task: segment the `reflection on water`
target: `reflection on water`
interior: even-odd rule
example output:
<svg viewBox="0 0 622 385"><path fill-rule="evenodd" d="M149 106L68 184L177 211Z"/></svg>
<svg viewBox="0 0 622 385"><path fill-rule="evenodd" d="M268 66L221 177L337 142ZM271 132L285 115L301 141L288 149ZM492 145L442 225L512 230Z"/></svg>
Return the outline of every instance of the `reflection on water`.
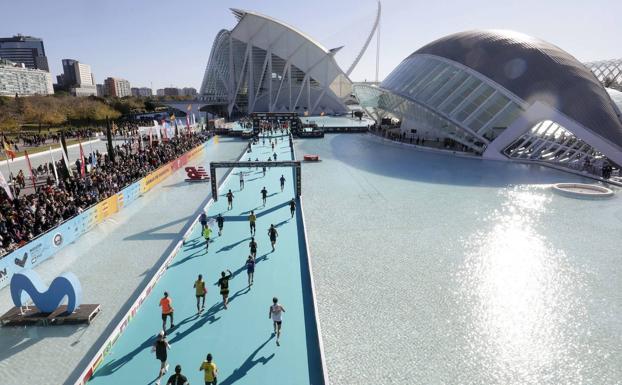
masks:
<svg viewBox="0 0 622 385"><path fill-rule="evenodd" d="M469 356L493 383L547 383L551 374L555 371L556 380L560 382L559 373L567 373L567 381L581 383L579 374L581 369L569 353L572 336L568 335L569 330L579 332L582 315L586 312L576 293L583 289L581 273L571 269L564 252L551 247L539 233L538 228L551 197L533 187L499 190L504 195L501 208L484 220L480 230L464 241L467 253L458 277L465 312L469 314L466 334L473 355Z"/></svg>

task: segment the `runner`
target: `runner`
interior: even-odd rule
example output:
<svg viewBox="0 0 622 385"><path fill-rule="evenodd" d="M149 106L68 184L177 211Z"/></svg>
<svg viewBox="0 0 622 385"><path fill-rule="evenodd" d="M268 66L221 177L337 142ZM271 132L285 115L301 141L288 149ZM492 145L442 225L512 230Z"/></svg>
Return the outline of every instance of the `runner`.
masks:
<svg viewBox="0 0 622 385"><path fill-rule="evenodd" d="M256 216L253 211L252 210L248 218L250 227L251 236L253 236L255 235L256 227Z"/></svg>
<svg viewBox="0 0 622 385"><path fill-rule="evenodd" d="M285 182L286 180L283 175L282 175L280 179L280 183L281 191L285 190L284 189Z"/></svg>
<svg viewBox="0 0 622 385"><path fill-rule="evenodd" d="M274 150L274 145L275 147L274 142L270 141L271 143L271 147L273 152Z"/></svg>
<svg viewBox="0 0 622 385"><path fill-rule="evenodd" d="M200 222L202 227L202 231L207 225L207 216L205 212L202 212L200 216Z"/></svg>
<svg viewBox="0 0 622 385"><path fill-rule="evenodd" d="M251 237L251 241L249 243L250 252L253 259L257 258L256 257L257 248L257 244L254 238L255 237Z"/></svg>
<svg viewBox="0 0 622 385"><path fill-rule="evenodd" d="M168 371L167 354L167 350L171 349L166 337L166 335L164 331L160 331L154 344L151 351L156 353L156 359L160 360L161 365L157 379L155 383L159 385L161 377Z"/></svg>
<svg viewBox="0 0 622 385"><path fill-rule="evenodd" d="M243 172L240 171L239 176L240 190L243 190L244 186L244 176ZM250 157L249 160L250 162Z"/></svg>
<svg viewBox="0 0 622 385"><path fill-rule="evenodd" d="M194 285L196 298L197 314L198 314L204 310L205 298L205 297L207 293L207 289L204 282L201 274L199 274L198 277L197 281L195 281ZM202 303L200 307L200 304L200 303L202 299Z"/></svg>
<svg viewBox="0 0 622 385"><path fill-rule="evenodd" d="M232 276L231 270L226 270L228 274L227 276L224 271L222 272L221 273L221 277L218 281L218 285L220 288L220 294L221 294L223 298L224 308L227 309L228 307L229 284L229 280Z"/></svg>
<svg viewBox="0 0 622 385"><path fill-rule="evenodd" d="M182 375L181 372L181 365L176 365L175 370L175 374L171 376L168 380L166 385L189 385L189 383L186 377L187 376Z"/></svg>
<svg viewBox="0 0 622 385"><path fill-rule="evenodd" d="M273 154L274 161L277 161L277 155L275 151Z"/></svg>
<svg viewBox="0 0 622 385"><path fill-rule="evenodd" d="M269 319L272 319L274 328L274 335L276 335L276 345L280 347L280 341L279 343L281 333L282 325L282 313L286 311L283 306L278 303L278 297L273 297L273 303L270 307L269 312Z"/></svg>
<svg viewBox="0 0 622 385"><path fill-rule="evenodd" d="M204 371L204 379L205 385L217 385L217 379L218 369L216 364L212 362L213 357L211 353L207 353L206 360L200 365L199 371Z"/></svg>
<svg viewBox="0 0 622 385"><path fill-rule="evenodd" d="M276 229L272 223L271 226L268 231L268 234L271 242L272 248L272 252L276 251L275 250L275 246L276 240L278 236L278 233Z"/></svg>
<svg viewBox="0 0 622 385"><path fill-rule="evenodd" d="M246 263L246 268L248 276L248 285L249 289L252 286L253 282L255 265L255 261L253 255L249 255L247 260Z"/></svg>
<svg viewBox="0 0 622 385"><path fill-rule="evenodd" d="M265 206L267 197L267 191L265 187L265 185L261 191L262 198L263 204L263 206Z"/></svg>
<svg viewBox="0 0 622 385"><path fill-rule="evenodd" d="M234 196L230 189L226 195L228 202L228 210L232 209L232 204Z"/></svg>
<svg viewBox="0 0 622 385"><path fill-rule="evenodd" d="M173 328L174 326L173 314L174 310L172 306L172 301L169 297L169 293L165 291L164 293L164 297L160 299L159 305L162 309L162 327L163 331L166 331L166 321L167 317L170 317L170 328Z"/></svg>
<svg viewBox="0 0 622 385"><path fill-rule="evenodd" d="M257 159L256 157L255 162L259 162L258 157ZM257 171L258 169L258 165L257 165L255 170Z"/></svg>
<svg viewBox="0 0 622 385"><path fill-rule="evenodd" d="M218 233L219 237L222 233L222 230L224 225L224 221L225 221L224 217L219 213L216 219L216 220L218 227L219 231Z"/></svg>
<svg viewBox="0 0 622 385"><path fill-rule="evenodd" d="M206 244L206 253L207 253L209 248L210 238L212 231L210 227L208 226L206 226L203 230L203 234L202 234L205 240Z"/></svg>
<svg viewBox="0 0 622 385"><path fill-rule="evenodd" d="M289 204L290 206L291 217L293 218L293 217L295 213L296 207L296 203L294 198L292 198Z"/></svg>
<svg viewBox="0 0 622 385"><path fill-rule="evenodd" d="M266 173L266 167L264 166L262 167L263 175L264 177Z"/></svg>

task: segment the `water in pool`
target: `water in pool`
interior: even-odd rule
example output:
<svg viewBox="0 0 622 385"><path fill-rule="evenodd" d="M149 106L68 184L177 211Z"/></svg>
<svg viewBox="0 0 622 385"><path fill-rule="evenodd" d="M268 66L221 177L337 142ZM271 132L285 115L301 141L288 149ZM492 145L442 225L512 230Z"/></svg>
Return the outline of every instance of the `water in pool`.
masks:
<svg viewBox="0 0 622 385"><path fill-rule="evenodd" d="M323 162L303 166L303 200L329 377L334 384L622 384L622 202L620 190L609 200L579 200L557 195L550 190L550 183L593 181L543 167L463 158L415 150L365 135L342 134L297 141L298 158L306 153L319 154Z"/></svg>

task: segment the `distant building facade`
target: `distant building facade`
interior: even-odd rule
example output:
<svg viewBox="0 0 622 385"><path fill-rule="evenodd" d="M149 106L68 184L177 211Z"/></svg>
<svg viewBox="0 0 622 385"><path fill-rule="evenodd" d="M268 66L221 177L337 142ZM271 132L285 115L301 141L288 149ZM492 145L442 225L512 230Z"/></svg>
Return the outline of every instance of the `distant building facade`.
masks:
<svg viewBox="0 0 622 385"><path fill-rule="evenodd" d="M88 96L97 95L97 90L93 73L92 73L90 65L82 63L73 59L62 59L63 69L63 74L57 77L59 86L66 90L71 92L75 96Z"/></svg>
<svg viewBox="0 0 622 385"><path fill-rule="evenodd" d="M182 89L180 94L183 96L196 96L197 94L197 89L192 87L186 87Z"/></svg>
<svg viewBox="0 0 622 385"><path fill-rule="evenodd" d="M157 89L156 94L158 96L164 96L165 94L165 93L164 89Z"/></svg>
<svg viewBox="0 0 622 385"><path fill-rule="evenodd" d="M103 84L96 84L96 93L98 97L104 97L105 95L105 88Z"/></svg>
<svg viewBox="0 0 622 385"><path fill-rule="evenodd" d="M45 52L43 41L39 38L29 36L17 35L9 38L0 38L0 58L8 60L18 64L24 64L26 68L33 69L37 69L50 72L47 58Z"/></svg>
<svg viewBox="0 0 622 385"><path fill-rule="evenodd" d="M164 88L164 96L179 96L180 94L180 90L177 88L171 87L168 87Z"/></svg>
<svg viewBox="0 0 622 385"><path fill-rule="evenodd" d="M131 89L129 81L123 79L110 77L105 79L104 84L105 97L106 96L120 97L131 96Z"/></svg>
<svg viewBox="0 0 622 385"><path fill-rule="evenodd" d="M54 93L52 81L52 78L49 72L42 70L26 68L25 64L18 64L4 59L0 59L0 96L17 96L47 95Z"/></svg>

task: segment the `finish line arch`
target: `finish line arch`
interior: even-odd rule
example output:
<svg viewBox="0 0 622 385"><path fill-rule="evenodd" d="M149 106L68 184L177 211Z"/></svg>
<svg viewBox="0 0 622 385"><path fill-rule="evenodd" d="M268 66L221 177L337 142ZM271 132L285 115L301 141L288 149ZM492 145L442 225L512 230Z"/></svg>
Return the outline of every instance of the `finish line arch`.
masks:
<svg viewBox="0 0 622 385"><path fill-rule="evenodd" d="M254 167L264 167L268 168L273 167L292 167L294 170L294 176L296 183L296 197L301 197L301 161L295 161L237 161L235 162L210 162L210 174L212 196L215 202L218 200L218 189L216 169L219 168L240 168L245 167L249 168Z"/></svg>

